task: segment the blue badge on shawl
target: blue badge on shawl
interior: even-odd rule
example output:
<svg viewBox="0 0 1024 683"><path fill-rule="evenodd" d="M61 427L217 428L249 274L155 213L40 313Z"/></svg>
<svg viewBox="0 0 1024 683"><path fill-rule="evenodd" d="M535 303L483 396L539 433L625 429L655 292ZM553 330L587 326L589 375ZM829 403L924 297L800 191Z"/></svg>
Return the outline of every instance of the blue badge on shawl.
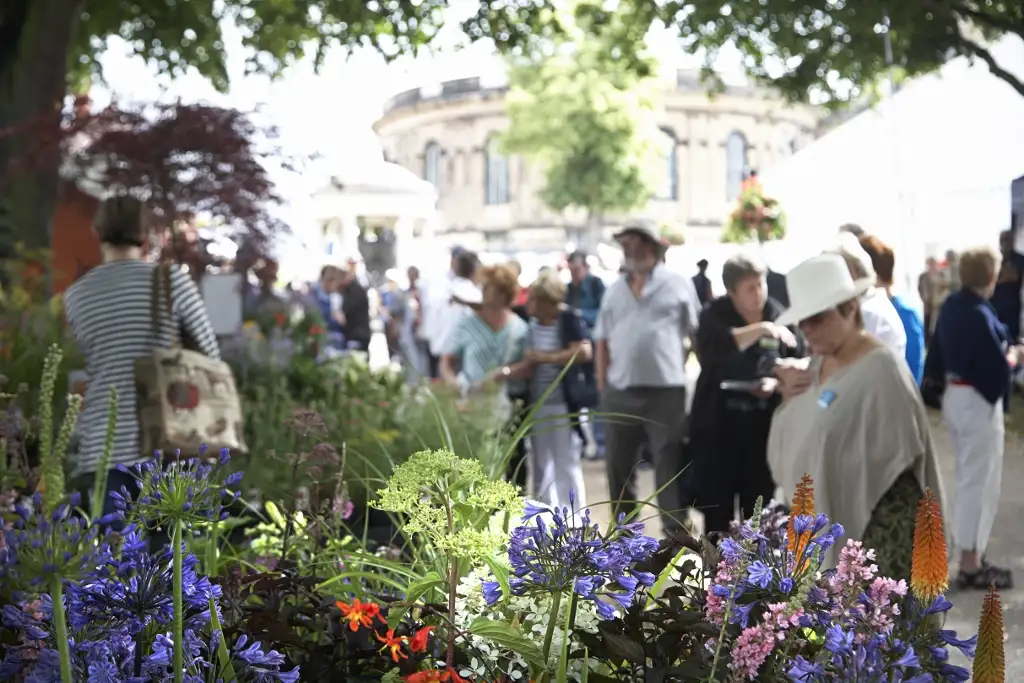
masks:
<svg viewBox="0 0 1024 683"><path fill-rule="evenodd" d="M821 394L818 400L818 406L824 409L829 407L835 399L836 395L834 391L828 390L824 390Z"/></svg>

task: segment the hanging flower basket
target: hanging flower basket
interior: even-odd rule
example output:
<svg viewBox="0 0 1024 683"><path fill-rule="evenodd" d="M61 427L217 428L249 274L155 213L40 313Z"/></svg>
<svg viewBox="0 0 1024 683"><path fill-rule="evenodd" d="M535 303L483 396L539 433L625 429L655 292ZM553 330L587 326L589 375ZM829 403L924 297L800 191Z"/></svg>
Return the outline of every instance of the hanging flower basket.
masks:
<svg viewBox="0 0 1024 683"><path fill-rule="evenodd" d="M752 174L744 183L736 206L730 215L728 225L722 237L722 242L743 243L754 241L761 243L773 240L784 239L786 232L786 216L776 200L765 195L756 174Z"/></svg>
<svg viewBox="0 0 1024 683"><path fill-rule="evenodd" d="M682 229L675 228L667 224L662 224L660 231L662 242L668 246L681 246L685 244L686 240L685 235Z"/></svg>

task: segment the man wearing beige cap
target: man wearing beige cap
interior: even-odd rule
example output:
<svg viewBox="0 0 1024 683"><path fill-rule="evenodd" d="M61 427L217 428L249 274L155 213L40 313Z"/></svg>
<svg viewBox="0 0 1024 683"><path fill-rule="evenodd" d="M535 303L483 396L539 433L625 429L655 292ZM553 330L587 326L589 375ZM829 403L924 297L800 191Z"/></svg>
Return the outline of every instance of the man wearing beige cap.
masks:
<svg viewBox="0 0 1024 683"><path fill-rule="evenodd" d="M681 472L683 468L682 447L685 431L686 380L685 361L688 339L695 333L701 307L691 279L669 271L663 262L665 248L656 229L648 222L630 222L616 237L624 253L622 276L605 291L595 329L597 387L603 396L601 410L609 416L606 426L606 459L611 497L622 513L635 509L637 498L634 475L641 445L646 441L650 450L665 530L670 533L683 526Z"/></svg>

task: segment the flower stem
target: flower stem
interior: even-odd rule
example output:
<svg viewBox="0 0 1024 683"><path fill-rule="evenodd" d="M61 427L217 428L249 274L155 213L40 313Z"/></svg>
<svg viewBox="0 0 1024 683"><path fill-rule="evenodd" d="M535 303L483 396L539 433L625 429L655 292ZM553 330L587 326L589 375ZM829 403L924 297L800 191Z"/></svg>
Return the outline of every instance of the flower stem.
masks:
<svg viewBox="0 0 1024 683"><path fill-rule="evenodd" d="M182 521L176 518L172 523L173 563L172 567L173 575L173 654L172 667L174 679L174 683L182 683L183 677L183 605L182 566L183 562L182 551Z"/></svg>
<svg viewBox="0 0 1024 683"><path fill-rule="evenodd" d="M59 576L53 576L51 580L51 593L53 620L60 662L61 683L73 683L67 626L63 602L63 579Z"/></svg>
<svg viewBox="0 0 1024 683"><path fill-rule="evenodd" d="M556 623L558 620L558 613L562 596L561 591L557 591L552 594L552 602L549 620L543 646L544 663L546 668L549 660L552 641Z"/></svg>
<svg viewBox="0 0 1024 683"><path fill-rule="evenodd" d="M211 579L217 576L218 545L219 527L219 520L216 519L211 522L207 538L206 555L204 563L205 572Z"/></svg>

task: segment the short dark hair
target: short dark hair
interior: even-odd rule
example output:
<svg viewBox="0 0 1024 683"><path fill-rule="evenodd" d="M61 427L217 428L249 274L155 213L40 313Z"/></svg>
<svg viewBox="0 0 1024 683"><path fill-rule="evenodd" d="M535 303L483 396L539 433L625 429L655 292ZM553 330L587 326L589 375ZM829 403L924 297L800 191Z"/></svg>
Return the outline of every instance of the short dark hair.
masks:
<svg viewBox="0 0 1024 683"><path fill-rule="evenodd" d="M454 265L453 269L456 276L465 279L472 279L479 264L479 260L476 254L470 251L462 250L457 253L454 257Z"/></svg>
<svg viewBox="0 0 1024 683"><path fill-rule="evenodd" d="M737 255L732 257L725 262L722 275L723 283L727 291L733 292L740 282L751 277L763 278L767 272L765 266L759 261L752 257L741 255Z"/></svg>
<svg viewBox="0 0 1024 683"><path fill-rule="evenodd" d="M702 271L707 269L709 265L707 259L702 259L698 261L696 265L697 265L698 269Z"/></svg>
<svg viewBox="0 0 1024 683"><path fill-rule="evenodd" d="M120 247L145 247L150 227L150 212L145 202L128 195L116 195L103 200L97 210L94 220L94 228L99 239L103 243Z"/></svg>
<svg viewBox="0 0 1024 683"><path fill-rule="evenodd" d="M577 250L570 254L567 260L567 263L572 264L577 264L588 265L588 256L587 252L581 250Z"/></svg>

